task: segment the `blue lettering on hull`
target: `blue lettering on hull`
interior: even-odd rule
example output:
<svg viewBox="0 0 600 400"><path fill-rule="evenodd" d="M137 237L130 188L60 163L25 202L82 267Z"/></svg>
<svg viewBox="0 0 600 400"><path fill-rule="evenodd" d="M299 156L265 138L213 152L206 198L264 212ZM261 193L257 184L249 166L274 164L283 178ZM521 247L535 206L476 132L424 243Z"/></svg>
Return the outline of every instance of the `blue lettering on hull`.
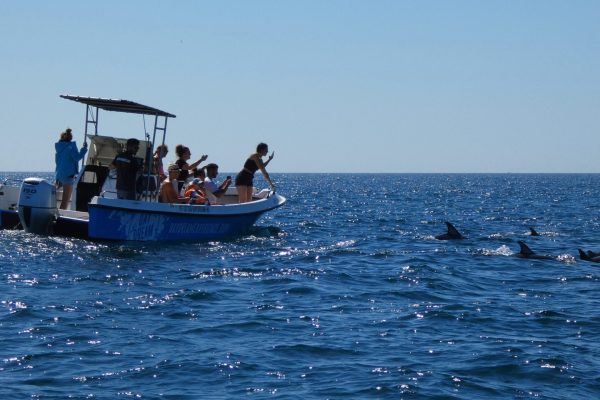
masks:
<svg viewBox="0 0 600 400"><path fill-rule="evenodd" d="M258 218L259 214L208 217L199 213L194 215L178 215L143 213L119 209L118 210L99 207L90 207L89 213L89 231L90 237L95 238L121 240L138 240L142 241L159 240L213 240L242 234L250 228Z"/></svg>

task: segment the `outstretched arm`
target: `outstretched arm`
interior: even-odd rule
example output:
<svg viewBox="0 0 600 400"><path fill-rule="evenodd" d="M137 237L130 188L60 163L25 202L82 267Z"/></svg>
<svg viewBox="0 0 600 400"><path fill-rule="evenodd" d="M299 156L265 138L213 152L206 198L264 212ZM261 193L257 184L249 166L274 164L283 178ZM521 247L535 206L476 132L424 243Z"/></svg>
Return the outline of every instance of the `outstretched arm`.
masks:
<svg viewBox="0 0 600 400"><path fill-rule="evenodd" d="M269 184L272 190L276 189L275 188L274 184L273 184L269 175L265 168L269 161L272 159L273 155L270 156L268 161L265 163L262 162L261 158L257 155L255 160L265 179Z"/></svg>
<svg viewBox="0 0 600 400"><path fill-rule="evenodd" d="M208 157L208 155L203 155L200 159L193 163L192 164L188 164L186 168L185 166L184 169L191 170L197 167L201 162L205 161Z"/></svg>
<svg viewBox="0 0 600 400"><path fill-rule="evenodd" d="M80 160L84 157L87 152L88 148L87 141L85 141L82 146L79 152L79 160Z"/></svg>
<svg viewBox="0 0 600 400"><path fill-rule="evenodd" d="M267 161L262 164L266 167L269 163L274 157L274 151L273 151L270 156L269 156Z"/></svg>

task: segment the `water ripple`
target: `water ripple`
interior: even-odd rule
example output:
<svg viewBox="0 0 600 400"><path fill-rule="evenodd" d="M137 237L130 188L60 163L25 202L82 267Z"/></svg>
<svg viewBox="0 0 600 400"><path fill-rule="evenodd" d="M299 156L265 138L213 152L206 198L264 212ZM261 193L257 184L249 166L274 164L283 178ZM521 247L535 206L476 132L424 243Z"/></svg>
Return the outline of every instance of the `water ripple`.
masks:
<svg viewBox="0 0 600 400"><path fill-rule="evenodd" d="M597 349L600 329L600 268L578 259L577 248L598 251L600 175L364 175L357 190L355 174L281 174L276 181L291 201L267 216L247 235L229 240L197 243L121 243L38 236L16 231L0 231L0 373L6 383L0 389L1 398L236 398L240 397L422 399L463 398L530 399L595 398L600 389L600 353ZM446 231L444 221L452 221L468 239L457 241L436 241L435 236ZM555 256L554 260L530 260L514 257L521 239L538 254ZM534 227L541 236L531 236L529 227Z"/></svg>

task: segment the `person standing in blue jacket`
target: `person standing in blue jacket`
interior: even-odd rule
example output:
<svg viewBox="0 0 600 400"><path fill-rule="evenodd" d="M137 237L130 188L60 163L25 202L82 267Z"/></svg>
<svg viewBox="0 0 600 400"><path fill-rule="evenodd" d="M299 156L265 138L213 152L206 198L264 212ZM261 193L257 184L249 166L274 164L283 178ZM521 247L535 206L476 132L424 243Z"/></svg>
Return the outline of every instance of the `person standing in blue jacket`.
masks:
<svg viewBox="0 0 600 400"><path fill-rule="evenodd" d="M60 136L60 140L55 145L56 152L55 156L56 170L55 168L56 182L58 187L63 187L63 192L60 209L67 209L72 192L75 177L78 173L78 163L83 158L87 151L87 142L85 142L79 151L76 144L73 140L71 128L67 128Z"/></svg>

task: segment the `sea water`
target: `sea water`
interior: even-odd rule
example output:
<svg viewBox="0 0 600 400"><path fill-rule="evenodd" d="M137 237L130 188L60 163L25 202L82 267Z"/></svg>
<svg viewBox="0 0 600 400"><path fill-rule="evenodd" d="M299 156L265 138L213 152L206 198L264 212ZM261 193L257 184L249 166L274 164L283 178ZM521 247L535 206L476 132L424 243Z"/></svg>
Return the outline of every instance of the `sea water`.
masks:
<svg viewBox="0 0 600 400"><path fill-rule="evenodd" d="M83 399L145 398L188 399L276 398L289 399L592 399L600 396L600 264L578 260L577 248L600 251L600 175L472 174L273 174L278 190L289 199L283 207L264 215L247 235L225 241L197 243L103 242L33 235L18 231L0 230L0 399ZM548 261L514 257L521 239L536 253L556 257ZM467 239L441 242L434 237L446 232L445 221L451 221ZM541 236L530 236L532 226Z"/></svg>

